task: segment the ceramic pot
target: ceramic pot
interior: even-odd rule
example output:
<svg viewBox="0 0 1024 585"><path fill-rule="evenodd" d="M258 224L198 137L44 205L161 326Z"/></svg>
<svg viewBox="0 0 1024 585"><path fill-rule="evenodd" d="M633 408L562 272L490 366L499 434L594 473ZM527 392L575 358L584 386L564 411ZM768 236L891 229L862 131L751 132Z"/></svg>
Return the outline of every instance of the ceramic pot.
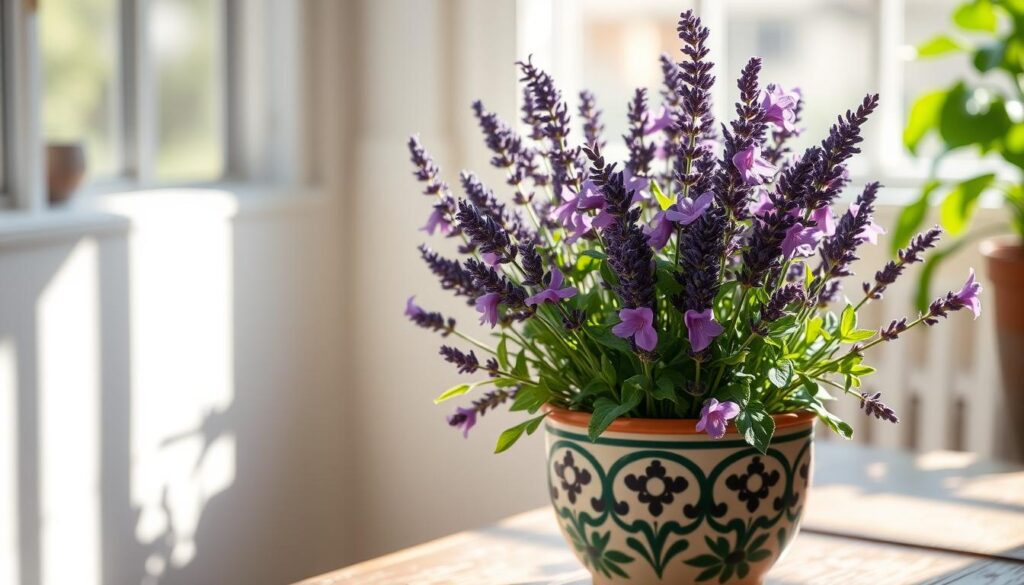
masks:
<svg viewBox="0 0 1024 585"><path fill-rule="evenodd" d="M747 445L731 424L725 437L717 441L695 430L696 420L619 419L594 443L587 438L588 414L552 408L545 422L550 497L561 532L578 558L592 574L594 585L619 584L643 585L691 583L760 584L797 533L810 480L813 457L813 413L775 415L776 433L766 455Z"/></svg>
<svg viewBox="0 0 1024 585"><path fill-rule="evenodd" d="M996 426L999 430L999 438L996 442L998 457L1009 460L1024 461L1024 362L1021 358L1024 354L1024 247L1017 238L993 238L982 242L981 251L986 258L988 278L994 284L994 318L1001 371L1004 407L1000 410L1004 420Z"/></svg>
<svg viewBox="0 0 1024 585"><path fill-rule="evenodd" d="M81 182L86 170L85 147L80 143L69 143L65 144L51 143L46 146L47 164L47 177L48 199L51 205L61 204L68 201Z"/></svg>

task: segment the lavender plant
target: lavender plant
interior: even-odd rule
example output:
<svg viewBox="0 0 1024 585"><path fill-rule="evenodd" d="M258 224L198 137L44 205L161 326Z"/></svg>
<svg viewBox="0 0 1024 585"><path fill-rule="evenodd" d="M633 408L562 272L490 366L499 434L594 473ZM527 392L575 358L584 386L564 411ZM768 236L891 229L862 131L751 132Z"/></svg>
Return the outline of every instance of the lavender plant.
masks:
<svg viewBox="0 0 1024 585"><path fill-rule="evenodd" d="M592 413L588 431L595 439L618 417L699 419L698 429L720 439L731 420L748 443L765 452L775 429L772 414L811 410L832 430L849 439L853 428L827 410L833 393L851 396L868 416L895 423L899 416L882 402L880 394L861 391L862 379L875 370L863 362L866 349L895 340L912 327L933 325L960 308L980 314L979 287L972 274L962 289L939 298L915 318L901 317L879 330L858 327L857 310L880 295L939 240L937 227L917 236L852 299L841 302L840 280L849 276L860 245L876 242L881 229L871 218L880 185L870 182L849 205L837 200L848 182L846 164L860 149L862 127L879 103L874 94L837 119L822 142L794 156L786 142L796 135L803 99L798 90L760 82L761 60L752 58L740 73L736 118L717 130L711 115L712 64L707 60L708 30L690 10L680 16L681 62L661 56L665 81L660 111L650 107L646 90L638 89L629 105L628 159L621 167L605 158L600 113L592 93L579 94L585 144L573 145L568 105L551 77L529 61L518 63L524 85L523 121L530 131L524 137L477 101L473 106L494 166L504 171L516 205L503 204L472 174L462 173L463 198L454 196L428 153L415 137L409 144L415 175L434 204L424 231L459 239L463 260L446 258L422 245L419 253L443 288L467 299L494 334L490 343L475 339L453 319L407 301L406 315L416 324L445 336L440 354L460 372L476 378L441 393L438 404L488 385L493 388L447 418L467 435L480 416L501 406L533 416L500 434L496 451L503 451L542 423L545 405ZM471 346L463 350L450 345L458 339Z"/></svg>

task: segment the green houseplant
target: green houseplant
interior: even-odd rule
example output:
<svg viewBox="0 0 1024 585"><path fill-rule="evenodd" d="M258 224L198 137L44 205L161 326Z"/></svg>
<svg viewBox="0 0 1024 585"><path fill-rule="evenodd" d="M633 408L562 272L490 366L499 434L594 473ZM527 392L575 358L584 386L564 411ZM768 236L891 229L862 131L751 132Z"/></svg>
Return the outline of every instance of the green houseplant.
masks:
<svg viewBox="0 0 1024 585"><path fill-rule="evenodd" d="M932 177L925 183L917 200L901 212L892 242L894 252L905 244L925 220L929 205L939 204L942 227L956 239L931 256L923 270L916 297L918 307L926 305L932 276L940 262L975 239L987 237L980 247L987 260L988 275L995 285L995 315L1008 423L1000 428L1015 429L1024 426L1024 340L1024 145L1024 0L975 0L959 5L952 14L955 31L939 34L918 47L919 58L968 59L979 76L955 80L946 87L923 93L914 101L904 133L905 146L916 155L925 141L936 139L941 150L932 163ZM1006 171L981 173L959 182L945 182L935 178L948 153L967 150L1005 161ZM993 237L991 231L979 230L966 234L981 197L987 193L1000 197L1008 225L996 226L1005 235ZM999 442L1007 447L1004 456L1024 458L1024 433Z"/></svg>

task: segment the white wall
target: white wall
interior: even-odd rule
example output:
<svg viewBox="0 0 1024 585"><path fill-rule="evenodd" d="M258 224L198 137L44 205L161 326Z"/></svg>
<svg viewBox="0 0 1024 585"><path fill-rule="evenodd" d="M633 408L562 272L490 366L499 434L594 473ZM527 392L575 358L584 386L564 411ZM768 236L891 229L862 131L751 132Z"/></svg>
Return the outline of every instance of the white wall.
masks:
<svg viewBox="0 0 1024 585"><path fill-rule="evenodd" d="M271 204L249 199L239 207L235 198L219 191L126 196L110 202L118 217L97 218L93 225L37 226L19 236L13 223L4 223L0 251L0 412L3 447L16 446L16 457L0 458L2 509L16 508L16 515L0 514L0 582L25 584L214 583L283 583L346 563L345 506L349 473L343 417L346 411L341 373L334 358L340 345L340 279L335 206L325 197L291 193Z"/></svg>

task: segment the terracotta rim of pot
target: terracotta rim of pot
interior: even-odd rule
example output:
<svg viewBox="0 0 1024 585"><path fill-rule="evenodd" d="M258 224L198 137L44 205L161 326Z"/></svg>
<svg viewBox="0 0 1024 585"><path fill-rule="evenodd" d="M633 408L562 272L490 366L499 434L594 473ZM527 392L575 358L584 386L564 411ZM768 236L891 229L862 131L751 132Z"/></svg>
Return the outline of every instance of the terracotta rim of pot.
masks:
<svg viewBox="0 0 1024 585"><path fill-rule="evenodd" d="M606 431L642 434L675 435L699 435L705 432L696 430L697 419L649 419L621 417L612 422ZM545 405L545 409L549 414L550 419L560 423L585 429L587 428L591 417L590 413L575 411L570 411L563 408L551 405ZM771 414L776 426L776 430L804 425L812 421L817 416L812 412ZM730 423L727 432L732 434L737 432L734 423Z"/></svg>

